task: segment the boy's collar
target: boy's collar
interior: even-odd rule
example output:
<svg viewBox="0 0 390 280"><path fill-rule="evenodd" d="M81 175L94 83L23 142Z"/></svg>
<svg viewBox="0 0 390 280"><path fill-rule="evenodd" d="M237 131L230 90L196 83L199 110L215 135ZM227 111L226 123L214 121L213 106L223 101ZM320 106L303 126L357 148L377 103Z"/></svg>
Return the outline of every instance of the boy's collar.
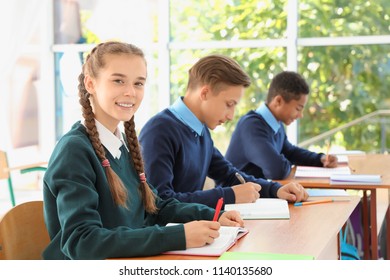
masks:
<svg viewBox="0 0 390 280"><path fill-rule="evenodd" d="M200 136L202 136L204 132L204 124L200 122L198 118L195 115L186 105L183 101L183 97L179 97L168 109L183 123L190 128Z"/></svg>
<svg viewBox="0 0 390 280"><path fill-rule="evenodd" d="M277 133L281 126L281 122L278 121L275 117L271 111L265 103L262 103L256 110L255 112L263 117L264 119L270 127L271 127L275 134Z"/></svg>

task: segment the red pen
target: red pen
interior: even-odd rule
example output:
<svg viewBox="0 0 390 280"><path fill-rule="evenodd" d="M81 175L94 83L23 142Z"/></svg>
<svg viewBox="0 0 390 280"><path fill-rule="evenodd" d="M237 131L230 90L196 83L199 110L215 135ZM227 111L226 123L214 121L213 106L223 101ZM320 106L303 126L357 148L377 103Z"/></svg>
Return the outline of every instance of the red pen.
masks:
<svg viewBox="0 0 390 280"><path fill-rule="evenodd" d="M216 209L213 219L213 221L217 221L223 204L223 198L221 197L218 201L216 207L216 208L215 211Z"/></svg>

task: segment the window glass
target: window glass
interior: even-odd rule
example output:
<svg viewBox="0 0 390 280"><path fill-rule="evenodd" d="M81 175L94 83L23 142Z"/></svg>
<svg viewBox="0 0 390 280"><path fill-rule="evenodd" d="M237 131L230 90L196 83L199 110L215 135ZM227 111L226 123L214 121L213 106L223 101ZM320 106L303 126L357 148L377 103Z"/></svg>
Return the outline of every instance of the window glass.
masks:
<svg viewBox="0 0 390 280"><path fill-rule="evenodd" d="M390 32L390 6L388 0L362 1L338 0L340 1L316 0L299 0L299 37L322 37L353 36L376 35L388 35Z"/></svg>
<svg viewBox="0 0 390 280"><path fill-rule="evenodd" d="M310 83L312 91L305 117L298 122L298 142L311 138L330 129L349 122L366 114L390 106L384 85L389 84L389 51L388 44L376 45L372 41L362 42L368 45L356 45L336 46L341 42L332 39L339 37L383 35L388 35L390 30L389 22L390 8L386 0L363 2L314 0L316 1L298 1L298 43L316 45L316 41L300 41L299 38L325 37L321 44L330 46L298 46L297 60L298 70ZM288 1L216 1L201 2L170 0L171 48L171 101L185 92L187 70L197 58L212 52L220 52L231 56L240 62L253 79L253 85L247 90L236 111L235 119L231 123L216 129L215 133L222 129L222 134L216 136L216 142L227 143L237 119L264 99L269 82L276 73L287 69L287 56L286 45L273 48L264 46L268 39L279 39L288 37L287 30L287 12L296 12L287 5ZM351 141L358 129L351 129L348 136L340 142L350 149L358 149L359 141ZM225 49L218 44L219 49L212 49L216 41L241 41L242 49L229 49L228 42ZM259 48L252 49L254 40L259 40ZM202 43L195 46L185 45L187 41ZM348 44L347 38L341 43ZM246 42L251 45L245 48Z"/></svg>
<svg viewBox="0 0 390 280"><path fill-rule="evenodd" d="M64 132L68 131L73 123L81 118L81 110L78 100L78 77L81 72L81 67L88 52L98 43L110 40L117 40L130 43L139 47L144 51L148 67L148 78L144 100L136 116L137 126L141 127L151 114L157 112L158 103L158 53L155 44L157 36L157 15L158 1L146 0L141 2L117 0L108 1L100 0L54 0L54 40L57 45L55 56L56 135L57 139L62 136Z"/></svg>
<svg viewBox="0 0 390 280"><path fill-rule="evenodd" d="M300 140L306 140L312 137L376 111L390 108L390 97L388 93L388 86L390 82L390 45L357 45L355 46L337 46L301 48L299 70L307 79L311 87L311 93L305 109L304 116L300 121L299 132ZM360 149L379 152L381 144L381 133L386 133L385 129L388 125L389 117L382 119L378 118L372 118L338 134L337 138L338 144L349 149ZM390 146L390 137L387 137L388 146ZM386 125L381 129L382 124Z"/></svg>
<svg viewBox="0 0 390 280"><path fill-rule="evenodd" d="M171 41L198 41L221 40L254 39L272 39L285 37L287 21L286 0L245 1L227 1L223 0L205 1L194 1L170 0L170 14L171 36Z"/></svg>

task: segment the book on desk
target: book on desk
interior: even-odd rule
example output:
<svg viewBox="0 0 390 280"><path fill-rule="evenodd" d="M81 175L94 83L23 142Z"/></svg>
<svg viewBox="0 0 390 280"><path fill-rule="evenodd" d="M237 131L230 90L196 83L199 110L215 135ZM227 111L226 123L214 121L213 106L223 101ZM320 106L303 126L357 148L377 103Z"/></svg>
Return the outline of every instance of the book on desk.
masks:
<svg viewBox="0 0 390 280"><path fill-rule="evenodd" d="M281 219L290 219L290 214L287 201L283 199L275 198L261 198L252 203L225 204L225 211L235 210L239 212L243 220L258 220Z"/></svg>
<svg viewBox="0 0 390 280"><path fill-rule="evenodd" d="M347 166L341 166L333 168L318 167L308 166L297 166L296 168L295 177L298 178L330 178L331 176L335 174L339 174L346 175L351 174L350 168Z"/></svg>
<svg viewBox="0 0 390 280"><path fill-rule="evenodd" d="M249 233L248 229L240 227L235 227L221 226L219 230L219 237L215 239L213 243L200 247L194 248L190 248L183 250L176 250L164 252L163 254L185 255L204 256L215 256L219 257L236 243L239 239ZM178 224L170 223L166 226L173 226Z"/></svg>
<svg viewBox="0 0 390 280"><path fill-rule="evenodd" d="M350 168L347 166L340 166L333 168L318 167L306 166L297 166L295 174L295 178L322 178L329 179L331 185L376 185L382 182L381 175L377 174L352 174Z"/></svg>
<svg viewBox="0 0 390 280"><path fill-rule="evenodd" d="M306 190L309 196L309 199L313 198L320 199L326 199L330 198L334 201L349 201L351 200L351 196L346 190L342 189L332 189L326 188L316 189L312 189L308 188Z"/></svg>
<svg viewBox="0 0 390 280"><path fill-rule="evenodd" d="M306 188L307 194L308 192L309 197L338 197L342 198L349 197L350 195L346 190L340 189L334 189L324 188L318 189Z"/></svg>
<svg viewBox="0 0 390 280"><path fill-rule="evenodd" d="M330 178L330 183L333 185L339 184L340 185L352 185L356 184L363 185L376 185L382 182L381 175L365 174L332 174Z"/></svg>

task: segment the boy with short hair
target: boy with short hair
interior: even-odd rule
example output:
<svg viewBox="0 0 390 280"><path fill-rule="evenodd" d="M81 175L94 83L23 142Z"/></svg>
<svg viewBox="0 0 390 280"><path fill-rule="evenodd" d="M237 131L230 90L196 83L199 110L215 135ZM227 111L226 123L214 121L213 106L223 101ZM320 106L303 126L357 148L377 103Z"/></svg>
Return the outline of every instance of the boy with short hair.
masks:
<svg viewBox="0 0 390 280"><path fill-rule="evenodd" d="M214 130L217 126L233 119L235 108L245 90L250 84L250 79L237 62L230 58L222 55L209 55L199 60L189 71L189 80L185 96L178 98L174 104L151 118L141 130L139 139L142 146L146 173L149 181L158 191L162 198L175 198L180 201L201 203L215 208L218 199L224 197L224 203L240 203L253 202L260 197L277 197L293 201L301 201L307 199L307 193L301 185L293 182L282 186L279 183L256 178L240 172L247 183L240 183L236 176L237 170L214 146L209 129ZM214 180L217 186L208 190L202 190L207 176Z"/></svg>
<svg viewBox="0 0 390 280"><path fill-rule="evenodd" d="M303 77L297 73L290 71L283 71L274 77L270 85L267 97L266 102L260 105L255 111L251 110L238 121L225 156L230 161L242 171L255 176L275 180L285 179L290 173L292 165L299 165L325 167L337 167L337 157L332 155L327 156L322 153L315 153L308 150L295 146L288 141L283 124L288 125L297 119L303 117L303 111L308 99L309 87Z"/></svg>

